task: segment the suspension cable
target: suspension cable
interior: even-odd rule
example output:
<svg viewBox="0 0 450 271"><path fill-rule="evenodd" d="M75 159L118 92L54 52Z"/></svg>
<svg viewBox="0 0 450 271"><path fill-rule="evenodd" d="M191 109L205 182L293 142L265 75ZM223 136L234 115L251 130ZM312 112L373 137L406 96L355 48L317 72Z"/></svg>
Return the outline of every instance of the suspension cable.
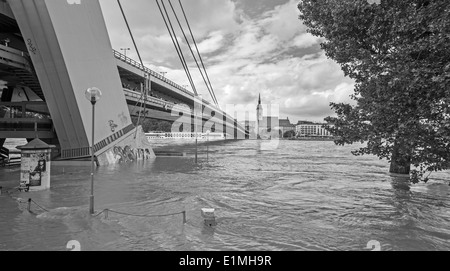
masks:
<svg viewBox="0 0 450 271"><path fill-rule="evenodd" d="M136 51L138 55L141 65L144 66L142 59L140 54L136 43L132 32L127 19L125 13L121 4L120 0L117 0L118 3L123 17L124 19L129 32L133 43Z"/></svg>
<svg viewBox="0 0 450 271"><path fill-rule="evenodd" d="M169 18L167 20L159 4L158 0L156 0L156 2L160 11L161 15L163 19L172 41L182 65L188 79L193 89L194 93L196 93L196 89L191 75L187 66L187 63L183 60L185 60L182 54L181 48L177 42L176 35L171 31L167 21Z"/></svg>
<svg viewBox="0 0 450 271"><path fill-rule="evenodd" d="M196 96L198 95L194 82L190 73L189 68L185 59L178 41L169 16L166 9L163 1L161 0L161 2L165 11L166 17L167 15L167 21L166 19L159 3L158 0L156 0L159 9L171 38L173 43L175 47L180 60L186 73L186 74Z"/></svg>
<svg viewBox="0 0 450 271"><path fill-rule="evenodd" d="M143 69L145 68L143 61L136 43L132 32L123 8L121 4L120 0L117 0L119 6L123 17L132 40L134 46ZM142 87L141 90L141 96L139 100L136 104L135 107L138 105L140 100L144 97L144 103L141 103L141 104L140 108L137 123L137 125L139 125L141 121L141 113L142 111L146 112L146 106L147 96L146 94L147 90L142 91ZM150 74L146 75L145 71L144 75L146 81L148 75L150 79ZM137 134L137 130L136 128L135 137L136 139ZM151 85L147 87L151 87ZM144 110L141 109L143 108Z"/></svg>
<svg viewBox="0 0 450 271"><path fill-rule="evenodd" d="M170 0L168 0L169 3L171 7L173 13L177 21L182 33L189 48L195 62L208 90L212 98L213 102L217 105L217 101L215 100L210 88L199 64L190 44L190 43L182 26L179 19L178 20L178 16Z"/></svg>
<svg viewBox="0 0 450 271"><path fill-rule="evenodd" d="M201 62L207 78L209 83L214 97L213 99L216 101L217 105L218 105L216 96L213 88L209 77L206 69L204 63L197 45L197 43L194 36L191 28L189 23L183 6L181 0L178 0L182 11L192 38L198 54L199 54L199 58Z"/></svg>

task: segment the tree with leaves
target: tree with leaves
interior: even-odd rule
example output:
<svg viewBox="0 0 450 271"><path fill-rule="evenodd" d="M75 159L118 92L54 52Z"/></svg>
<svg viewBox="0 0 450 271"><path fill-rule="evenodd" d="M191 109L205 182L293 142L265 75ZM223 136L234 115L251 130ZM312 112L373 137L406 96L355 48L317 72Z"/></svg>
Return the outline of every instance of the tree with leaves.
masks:
<svg viewBox="0 0 450 271"><path fill-rule="evenodd" d="M171 132L172 126L171 122L160 120L152 119L148 119L148 118L141 122L141 124L143 129L146 133L154 131L165 132ZM138 117L132 117L133 124L137 126L138 121Z"/></svg>
<svg viewBox="0 0 450 271"><path fill-rule="evenodd" d="M450 169L450 2L446 0L381 0L377 1L359 0L304 0L297 5L301 13L300 18L308 28L309 33L323 39L322 47L328 57L336 61L341 67L344 73L355 81L355 92L351 99L356 100L356 105L332 103L331 106L338 116L325 119L335 125L329 130L339 137L335 144L342 145L360 142L368 145L352 153L356 155L372 154L390 161L392 173L410 174L413 182L428 181L424 173ZM416 168L411 171L411 164Z"/></svg>

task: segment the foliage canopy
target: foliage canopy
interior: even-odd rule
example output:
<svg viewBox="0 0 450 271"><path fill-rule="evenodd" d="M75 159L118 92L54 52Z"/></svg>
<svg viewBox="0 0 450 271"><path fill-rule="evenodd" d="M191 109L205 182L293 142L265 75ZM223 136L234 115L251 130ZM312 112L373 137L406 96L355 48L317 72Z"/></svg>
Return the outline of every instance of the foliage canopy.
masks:
<svg viewBox="0 0 450 271"><path fill-rule="evenodd" d="M364 0L304 0L297 5L301 13L300 18L307 27L310 33L323 39L322 47L328 57L340 64L345 75L355 80L355 94L351 97L356 101L356 105L331 103L331 106L338 116L325 119L335 124L331 131L340 138L335 144L343 145L358 142L367 142L367 146L355 151L355 155L373 154L397 164L408 165L408 172L411 164L418 169L411 172L412 182L429 181L423 177L425 172L441 171L450 167L450 2L446 0L382 0L377 2Z"/></svg>

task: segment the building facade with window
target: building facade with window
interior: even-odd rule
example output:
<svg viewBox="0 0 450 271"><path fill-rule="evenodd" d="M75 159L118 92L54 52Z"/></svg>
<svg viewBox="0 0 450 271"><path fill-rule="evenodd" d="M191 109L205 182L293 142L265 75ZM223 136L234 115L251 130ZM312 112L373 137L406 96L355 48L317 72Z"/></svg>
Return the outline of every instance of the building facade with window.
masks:
<svg viewBox="0 0 450 271"><path fill-rule="evenodd" d="M333 137L333 135L324 127L333 127L333 125L325 124L300 124L296 126L296 133L298 137Z"/></svg>
<svg viewBox="0 0 450 271"><path fill-rule="evenodd" d="M296 130L296 126L290 122L289 118L285 119L280 119L279 122L279 128L281 131L283 135L287 132L291 131L295 131Z"/></svg>

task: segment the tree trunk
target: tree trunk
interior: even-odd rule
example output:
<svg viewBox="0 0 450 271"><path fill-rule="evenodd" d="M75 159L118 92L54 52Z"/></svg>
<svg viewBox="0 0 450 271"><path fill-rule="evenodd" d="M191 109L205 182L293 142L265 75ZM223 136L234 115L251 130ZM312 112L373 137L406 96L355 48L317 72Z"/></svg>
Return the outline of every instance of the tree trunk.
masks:
<svg viewBox="0 0 450 271"><path fill-rule="evenodd" d="M397 143L396 143L393 150L390 168L390 173L399 174L410 174L411 166L411 158L406 154L401 152L401 149Z"/></svg>

